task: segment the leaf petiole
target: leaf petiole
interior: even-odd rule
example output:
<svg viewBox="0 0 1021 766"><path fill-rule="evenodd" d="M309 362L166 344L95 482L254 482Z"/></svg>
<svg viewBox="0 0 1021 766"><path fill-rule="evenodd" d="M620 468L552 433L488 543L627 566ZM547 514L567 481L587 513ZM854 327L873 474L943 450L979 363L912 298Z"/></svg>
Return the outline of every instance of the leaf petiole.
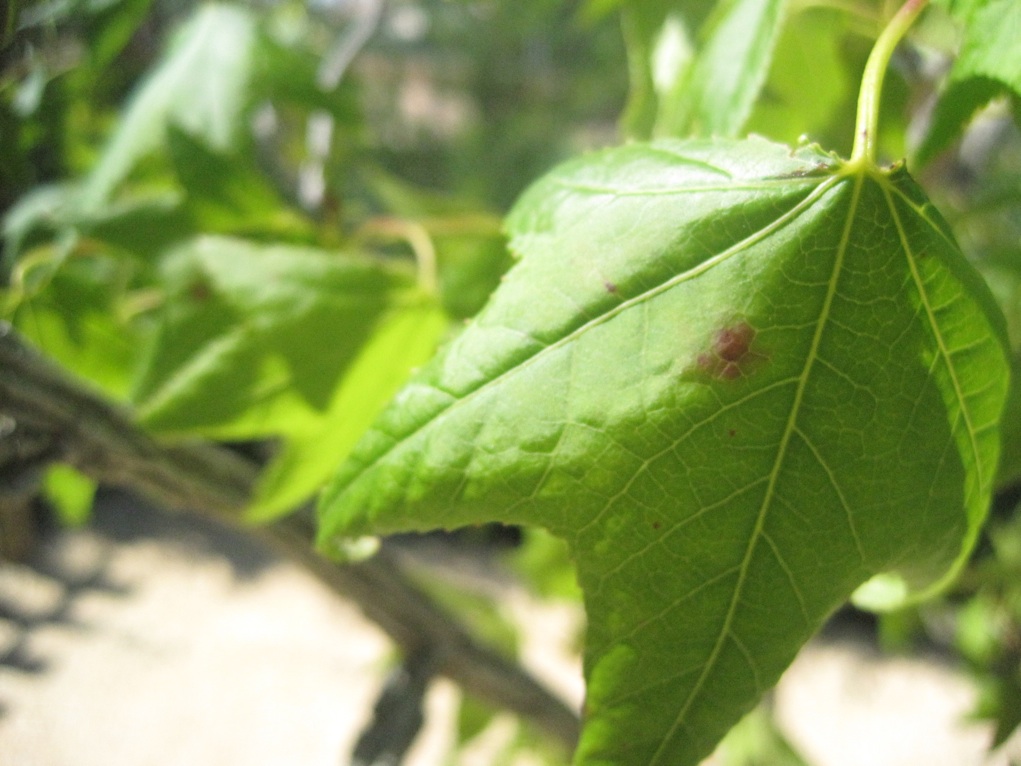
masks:
<svg viewBox="0 0 1021 766"><path fill-rule="evenodd" d="M849 164L874 166L876 161L876 147L881 96L883 81L891 56L904 35L927 4L929 0L907 0L886 26L873 47L864 69L857 110L854 142Z"/></svg>

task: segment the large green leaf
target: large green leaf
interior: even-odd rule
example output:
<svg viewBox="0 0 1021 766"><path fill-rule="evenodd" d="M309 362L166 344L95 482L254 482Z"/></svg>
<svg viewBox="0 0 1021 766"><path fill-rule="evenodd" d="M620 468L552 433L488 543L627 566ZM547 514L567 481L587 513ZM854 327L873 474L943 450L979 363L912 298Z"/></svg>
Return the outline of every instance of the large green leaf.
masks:
<svg viewBox="0 0 1021 766"><path fill-rule="evenodd" d="M940 217L902 167L883 170L760 141L689 141L627 146L592 155L558 169L524 195L509 219L513 248L523 256L478 318L404 389L364 438L322 498L321 543L328 548L341 536L493 521L539 524L569 541L589 615L585 663L588 691L577 764L695 764L775 680L828 614L874 573L891 573L912 589L938 583L970 547L986 511L998 453L997 423L1009 383L1000 318L982 282L967 265Z"/></svg>

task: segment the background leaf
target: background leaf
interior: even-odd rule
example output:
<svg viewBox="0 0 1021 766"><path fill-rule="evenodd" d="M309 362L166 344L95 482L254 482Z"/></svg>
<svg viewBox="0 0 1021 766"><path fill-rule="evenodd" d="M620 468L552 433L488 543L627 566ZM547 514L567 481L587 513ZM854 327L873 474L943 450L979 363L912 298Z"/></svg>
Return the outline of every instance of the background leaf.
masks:
<svg viewBox="0 0 1021 766"><path fill-rule="evenodd" d="M241 135L253 75L258 37L254 15L240 6L211 3L202 6L193 18L178 32L169 55L140 87L85 184L81 203L87 208L103 204L139 161L163 143L168 124L176 124L202 139L210 147L226 151Z"/></svg>
<svg viewBox="0 0 1021 766"><path fill-rule="evenodd" d="M662 136L737 136L745 124L767 73L783 18L784 3L780 0L732 0L718 6L701 31L698 52L684 75L661 99L660 112L654 134Z"/></svg>
<svg viewBox="0 0 1021 766"><path fill-rule="evenodd" d="M624 20L629 49L632 91L624 123L627 131L640 136L737 136L744 126L765 79L783 20L783 3L778 0L731 0L717 6L700 27L696 41L691 33L704 11L704 4L687 5L682 11L675 3L633 4L625 10Z"/></svg>
<svg viewBox="0 0 1021 766"><path fill-rule="evenodd" d="M382 409L406 381L411 371L431 358L450 321L434 302L424 301L420 304L397 309L380 321L376 330L347 369L322 417L288 422L285 430L289 438L261 476L248 516L255 521L264 521L297 507L320 489Z"/></svg>
<svg viewBox="0 0 1021 766"><path fill-rule="evenodd" d="M120 306L108 286L124 280L125 266L100 258L67 258L59 242L55 246L37 250L35 262L27 262L23 271L19 271L19 285L5 297L10 304L5 312L29 339L54 359L77 372L92 384L117 399L128 398L133 372L135 351L148 335L144 329L129 327L120 317Z"/></svg>
<svg viewBox="0 0 1021 766"><path fill-rule="evenodd" d="M998 452L996 423L1005 399L1008 375L995 304L953 243L942 220L902 169L885 172L846 167L827 155L760 142L689 142L628 146L571 162L531 188L509 217L513 247L523 256L478 318L405 388L359 444L322 499L321 540L327 548L338 535L455 526L489 520L543 525L570 543L588 609L586 722L576 764L696 764L771 685L826 616L873 573L892 572L910 587L925 588L940 580L971 546L987 509Z"/></svg>
<svg viewBox="0 0 1021 766"><path fill-rule="evenodd" d="M947 3L952 13L964 22L964 39L934 113L929 130L914 156L919 165L926 163L958 136L977 110L995 97L1010 93L1016 108L1021 101L1021 5L1013 0L982 0L974 2Z"/></svg>
<svg viewBox="0 0 1021 766"><path fill-rule="evenodd" d="M310 248L262 245L235 238L203 237L180 249L168 262L168 283L172 286L153 353L134 393L143 421L154 430L212 433L229 438L248 438L287 429L294 409L273 410L277 395L298 394L305 406L321 411L327 406L339 377L354 358L384 312L402 302L420 300L409 268L369 258Z"/></svg>
<svg viewBox="0 0 1021 766"><path fill-rule="evenodd" d="M184 190L186 203L184 209L194 230L276 238L286 240L311 239L314 230L311 224L287 205L280 193L254 164L252 157L236 153L217 153L173 124L167 127L167 143L175 173Z"/></svg>
<svg viewBox="0 0 1021 766"><path fill-rule="evenodd" d="M783 53L775 57L747 126L748 131L793 144L804 134L830 147L830 138L843 140L846 136L846 125L853 121L856 95L843 44L847 31L841 21L839 12L831 8L811 6L797 11L789 10L776 48ZM859 71L864 62L856 62Z"/></svg>

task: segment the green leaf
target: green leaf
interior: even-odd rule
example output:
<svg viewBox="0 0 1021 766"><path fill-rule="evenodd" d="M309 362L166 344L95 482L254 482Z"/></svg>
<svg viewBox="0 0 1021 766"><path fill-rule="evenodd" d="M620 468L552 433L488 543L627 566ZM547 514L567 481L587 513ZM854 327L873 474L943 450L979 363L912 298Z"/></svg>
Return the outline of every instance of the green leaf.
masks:
<svg viewBox="0 0 1021 766"><path fill-rule="evenodd" d="M2 224L3 244L0 256L0 276L5 284L17 259L34 246L55 238L60 228L65 226L77 191L72 185L40 185L19 199L4 215Z"/></svg>
<svg viewBox="0 0 1021 766"><path fill-rule="evenodd" d="M293 238L298 235L310 240L313 229L311 223L288 206L280 194L257 168L249 155L212 151L201 141L172 125L167 128L167 141L175 172L187 195L185 208L191 217L193 229L205 232L270 235Z"/></svg>
<svg viewBox="0 0 1021 766"><path fill-rule="evenodd" d="M689 22L670 7L650 6L629 8L624 20L632 73L632 94L624 124L639 135L678 136L737 136L745 124L765 79L782 23L784 3L780 0L724 0L700 28L697 49L688 36ZM642 127L651 120L651 130Z"/></svg>
<svg viewBox="0 0 1021 766"><path fill-rule="evenodd" d="M692 54L687 25L679 18L669 16L671 3L633 3L622 11L621 20L623 37L626 45L629 81L628 99L621 117L622 132L629 137L640 139L651 138L658 108L657 85L675 82L689 62Z"/></svg>
<svg viewBox="0 0 1021 766"><path fill-rule="evenodd" d="M584 662L589 692L576 764L695 765L774 682L822 621L872 574L891 571L915 589L938 583L972 545L987 508L998 452L997 422L1008 386L1001 320L984 284L963 259L940 217L902 167L885 171L761 141L690 141L628 146L591 155L554 171L523 196L507 222L520 258L480 316L401 392L359 444L322 497L320 543L327 551L346 535L465 525L485 520L542 525L569 542L590 618Z"/></svg>
<svg viewBox="0 0 1021 766"><path fill-rule="evenodd" d="M727 0L718 7L701 32L702 39L698 52L684 76L661 101L660 113L654 133L664 136L737 136L751 112L768 71L775 43L780 31L784 4L781 0Z"/></svg>
<svg viewBox="0 0 1021 766"><path fill-rule="evenodd" d="M1002 419L1002 451L998 474L998 489L1021 483L1021 353L1015 353L1012 360L1011 388Z"/></svg>
<svg viewBox="0 0 1021 766"><path fill-rule="evenodd" d="M791 15L784 25L777 47L781 54L776 56L747 125L747 131L793 144L805 133L817 141L831 133L845 134L844 126L853 123L856 97L848 71L860 72L864 60L852 68L845 59L847 28L840 12L830 7L809 6ZM830 129L834 124L839 125L839 131Z"/></svg>
<svg viewBox="0 0 1021 766"><path fill-rule="evenodd" d="M502 220L495 215L479 210L476 204L415 186L389 174L374 169L364 173L366 181L384 208L407 222L409 228L418 227L434 248L440 296L445 310L452 318L467 318L478 312L498 285L501 276L509 268L511 260L501 228Z"/></svg>
<svg viewBox="0 0 1021 766"><path fill-rule="evenodd" d="M306 112L324 111L334 118L338 131L359 129L363 123L360 96L354 78L343 78L338 85L328 88L320 87L318 80L318 72L323 57L304 43L318 38L320 30L311 25L289 30L288 34L281 33L279 40L270 35L271 29L266 32L259 47L257 78L260 92L276 104L292 105Z"/></svg>
<svg viewBox="0 0 1021 766"><path fill-rule="evenodd" d="M149 12L153 0L112 0L108 2L78 3L74 11L84 17L86 32L91 41L89 51L93 66L100 67L109 66L128 43Z"/></svg>
<svg viewBox="0 0 1021 766"><path fill-rule="evenodd" d="M67 224L75 228L84 236L138 256L148 263L155 262L157 256L172 245L194 234L194 228L191 218L185 210L179 193L171 191L133 195L97 209L81 212L72 210L67 219Z"/></svg>
<svg viewBox="0 0 1021 766"><path fill-rule="evenodd" d="M47 470L44 482L44 491L47 498L54 506L62 522L71 525L80 525L85 523L89 518L97 485L94 480L80 473L72 467L62 464L53 464Z"/></svg>
<svg viewBox="0 0 1021 766"><path fill-rule="evenodd" d="M286 432L293 418L302 416L291 406L277 406L286 397L319 411L327 407L338 380L372 332L380 316L392 306L421 300L409 268L354 255L290 246L268 246L226 237L203 237L178 250L169 260L167 280L172 290L155 348L134 394L143 420L149 428L171 431L190 431L237 438Z"/></svg>
<svg viewBox="0 0 1021 766"><path fill-rule="evenodd" d="M158 191L148 190L136 193L100 207L83 209L77 204L80 191L78 185L68 184L60 186L43 186L26 195L10 209L3 222L4 248L0 260L0 277L10 269L34 247L63 241L70 242L81 236L139 256L149 261L172 244L194 233L193 221L183 208L181 193L172 190ZM94 252L96 247L89 247L85 251Z"/></svg>
<svg viewBox="0 0 1021 766"><path fill-rule="evenodd" d="M575 570L571 561L569 549L563 540L549 534L541 528L530 528L522 544L508 558L513 571L529 586L530 591L548 599L557 599L577 602L581 595L577 583Z"/></svg>
<svg viewBox="0 0 1021 766"><path fill-rule="evenodd" d="M412 370L427 361L434 352L442 335L448 328L449 320L433 301L424 301L420 304L400 309L381 320L374 334L366 342L343 376L326 411L319 417L292 419L287 423L287 442L261 475L249 513L250 521L264 522L301 505L324 485L337 465L344 459L381 410L408 378Z"/></svg>
<svg viewBox="0 0 1021 766"><path fill-rule="evenodd" d="M19 288L0 293L11 305L9 318L22 334L49 356L107 394L119 399L126 398L132 376L136 349L144 341L145 333L125 322L120 313L120 288L125 276L124 266L105 258L75 258L66 260L59 247L54 252L41 248L37 253L48 257L39 259L34 270L19 274ZM46 275L37 280L33 271L40 271Z"/></svg>
<svg viewBox="0 0 1021 766"><path fill-rule="evenodd" d="M619 0L623 35L627 52L630 87L627 102L621 121L624 133L634 138L648 139L652 137L659 109L659 95L673 88L683 77L694 55L694 44L691 40L691 30L697 27L709 12L711 4L704 1L685 4L683 15L673 0L662 0L643 2L625 2Z"/></svg>
<svg viewBox="0 0 1021 766"><path fill-rule="evenodd" d="M161 64L140 87L86 182L81 197L85 208L102 205L142 159L163 145L168 124L175 124L196 136L213 149L226 150L234 144L245 127L244 114L248 105L258 39L254 15L240 6L211 3L203 5L176 35L172 49Z"/></svg>
<svg viewBox="0 0 1021 766"><path fill-rule="evenodd" d="M964 37L958 57L953 66L934 113L929 131L916 153L916 161L920 164L927 162L956 138L978 109L997 96L1010 93L1016 101L1021 98L1021 5L1015 0L987 0L980 2L950 4L952 13L965 22Z"/></svg>

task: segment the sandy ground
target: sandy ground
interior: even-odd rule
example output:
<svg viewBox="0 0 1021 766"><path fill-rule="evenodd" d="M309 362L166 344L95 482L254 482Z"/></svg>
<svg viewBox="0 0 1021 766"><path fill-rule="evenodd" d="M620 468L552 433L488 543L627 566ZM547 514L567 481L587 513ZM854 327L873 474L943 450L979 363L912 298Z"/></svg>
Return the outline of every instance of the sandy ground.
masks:
<svg viewBox="0 0 1021 766"><path fill-rule="evenodd" d="M276 558L245 537L192 517L166 514L114 495L106 498L88 529L51 533L29 564L0 566L0 766L320 766L346 764L393 656L388 640L353 607L336 599L299 569ZM909 658L883 658L856 642L828 640L810 644L784 678L775 695L779 721L814 766L1004 766L1021 762L1021 746L987 759L988 729L964 721L976 694L964 677L939 663ZM582 689L578 665L568 651L581 618L569 605L542 606L513 591L506 606L526 630L522 651L526 663L569 700L579 701ZM494 746L514 733L511 720L498 720L474 747L454 761L449 758L458 693L449 683L437 682L427 703L428 724L406 761L407 766L489 766Z"/></svg>

